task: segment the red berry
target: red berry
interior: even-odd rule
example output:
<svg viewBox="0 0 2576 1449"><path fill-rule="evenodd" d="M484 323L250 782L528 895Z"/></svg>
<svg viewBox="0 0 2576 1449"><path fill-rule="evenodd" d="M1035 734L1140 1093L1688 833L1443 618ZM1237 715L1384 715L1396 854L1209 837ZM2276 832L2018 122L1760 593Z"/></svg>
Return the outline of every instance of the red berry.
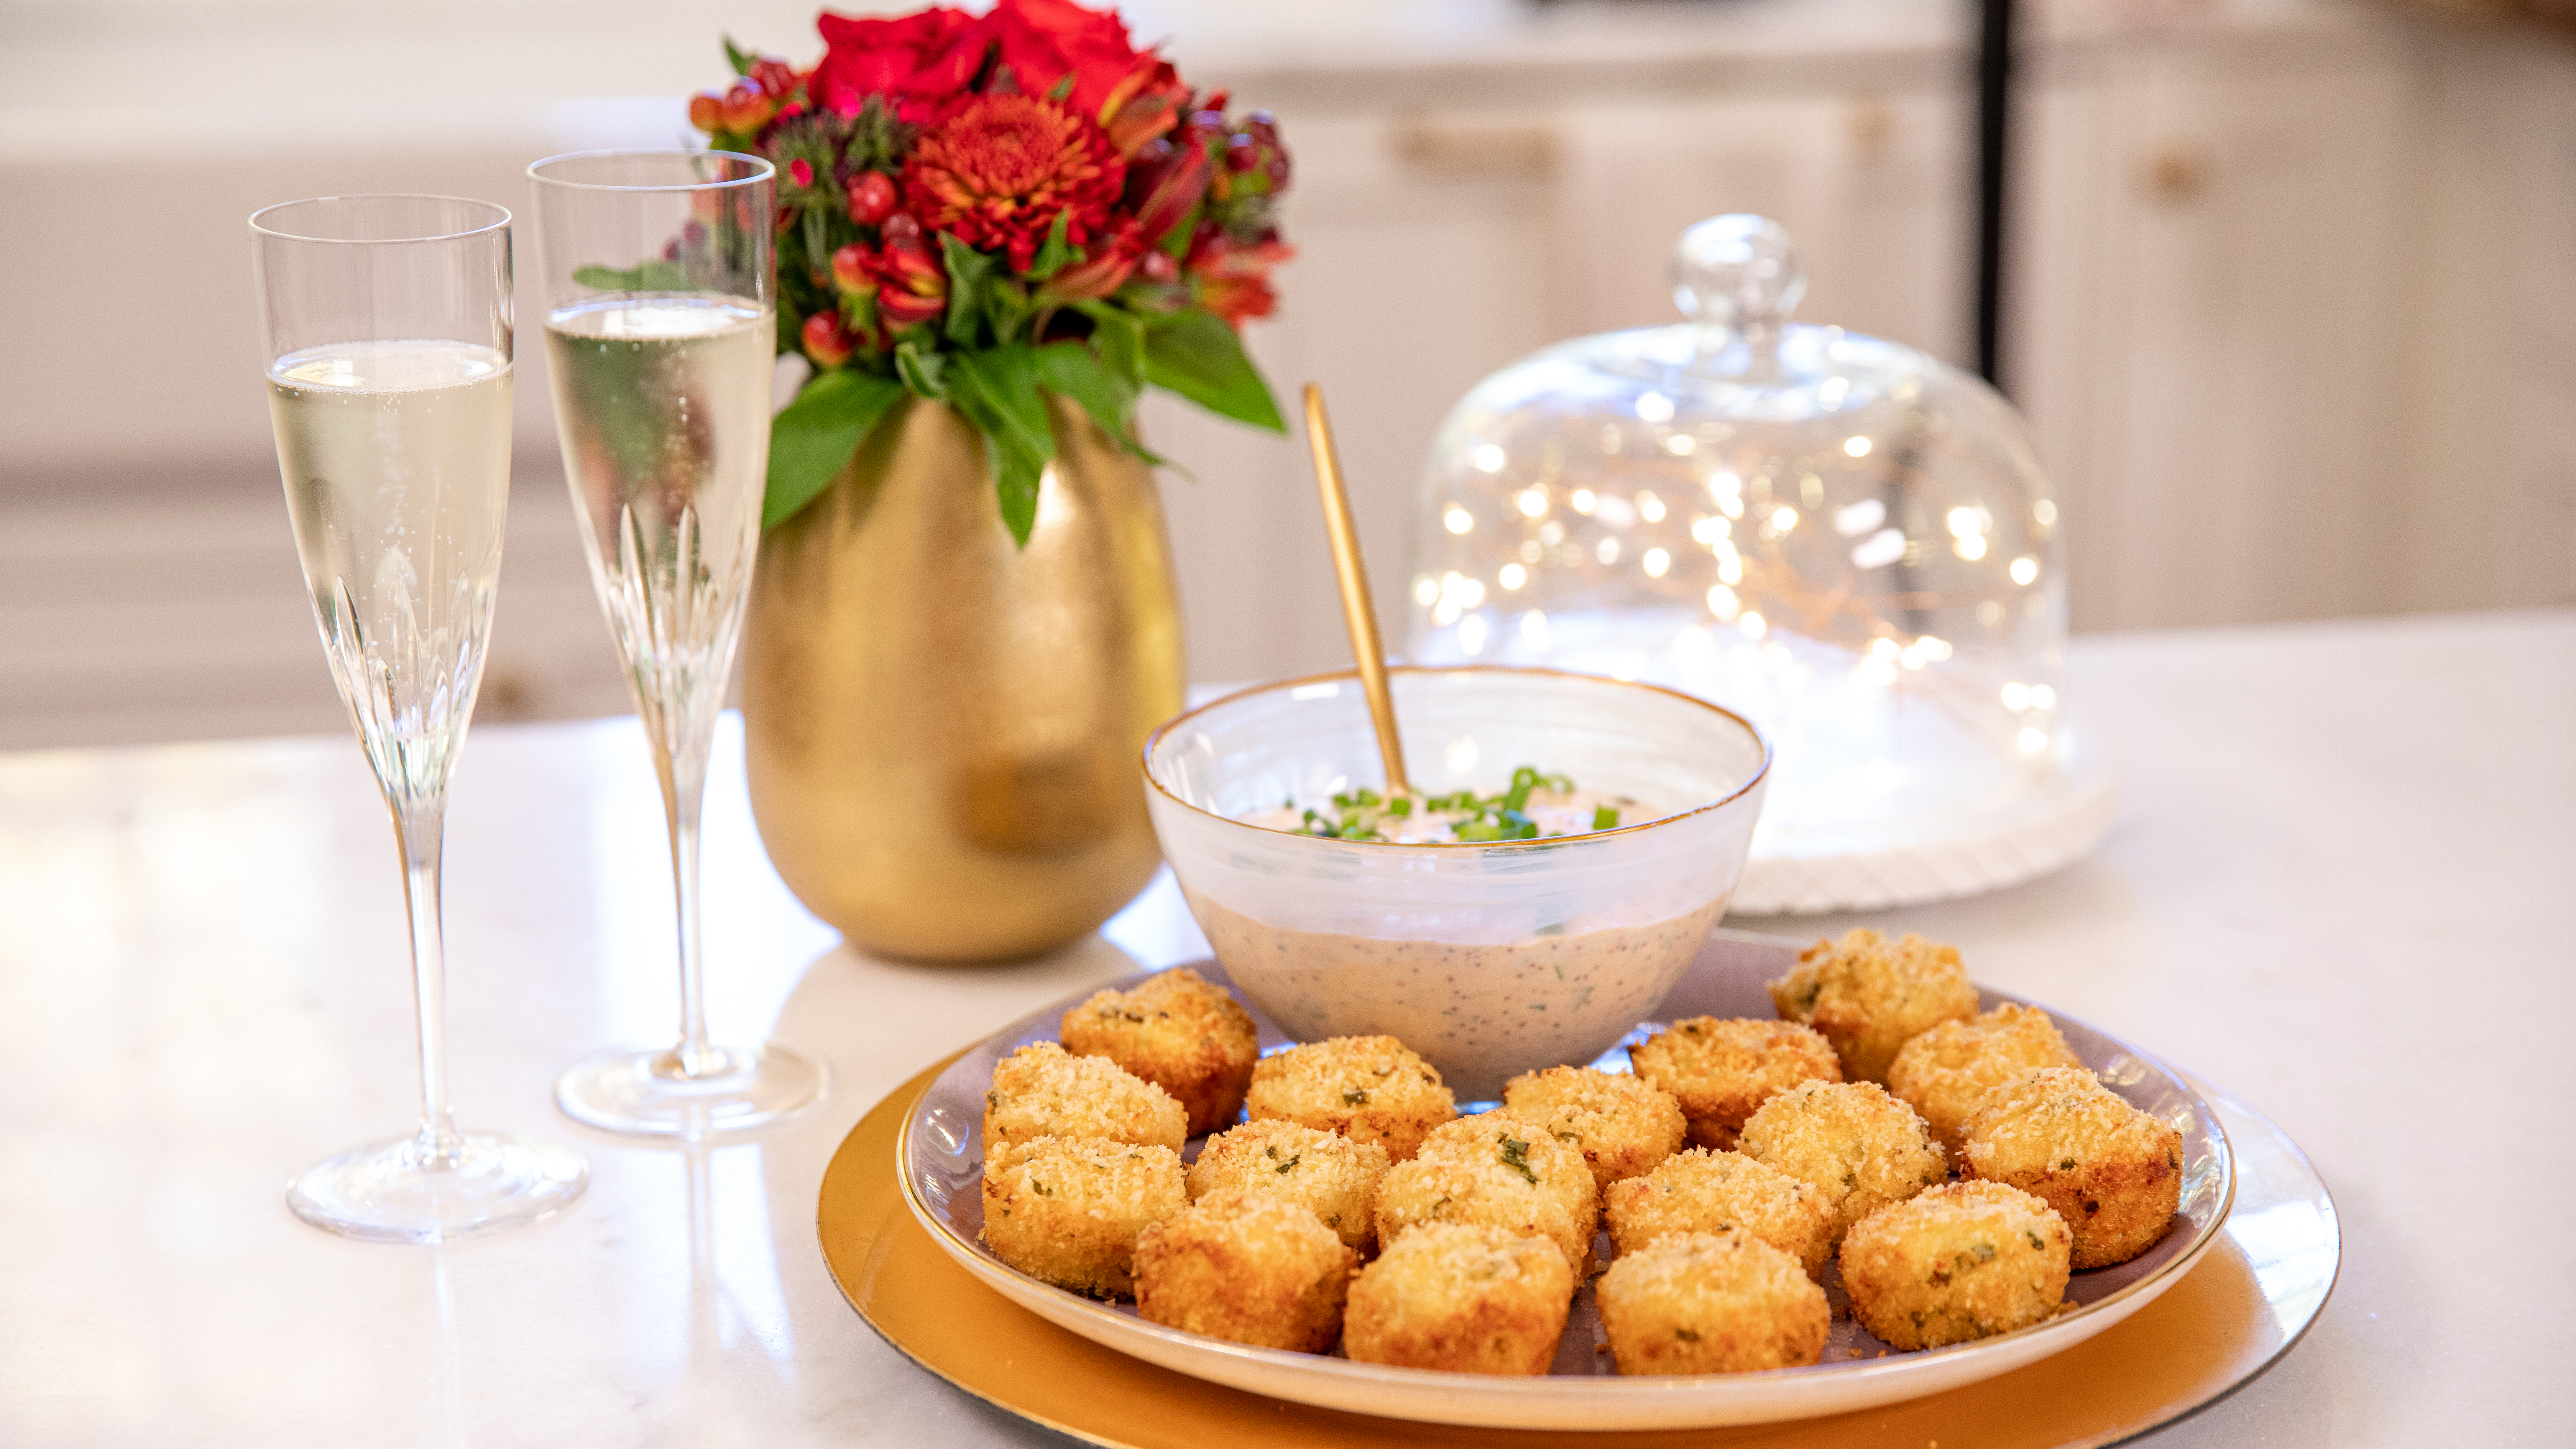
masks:
<svg viewBox="0 0 2576 1449"><path fill-rule="evenodd" d="M892 213L897 202L896 190L891 179L880 171L867 171L854 178L850 184L849 216L854 223L864 226L880 226Z"/></svg>
<svg viewBox="0 0 2576 1449"><path fill-rule="evenodd" d="M870 256L865 246L853 244L838 249L831 259L831 279L834 286L846 295L875 291L876 284L866 265Z"/></svg>
<svg viewBox="0 0 2576 1449"><path fill-rule="evenodd" d="M808 318L801 331L802 348L816 364L825 368L834 368L844 365L852 354L853 344L843 328L837 311L818 313Z"/></svg>
<svg viewBox="0 0 2576 1449"><path fill-rule="evenodd" d="M791 161L788 169L791 182L799 188L812 187L814 179L814 170L809 160L798 158Z"/></svg>

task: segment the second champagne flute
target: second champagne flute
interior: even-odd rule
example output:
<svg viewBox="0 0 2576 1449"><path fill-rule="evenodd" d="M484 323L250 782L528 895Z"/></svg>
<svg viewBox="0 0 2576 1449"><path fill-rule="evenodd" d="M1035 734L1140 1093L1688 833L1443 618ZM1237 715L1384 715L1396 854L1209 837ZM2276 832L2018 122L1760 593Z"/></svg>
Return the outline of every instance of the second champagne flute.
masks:
<svg viewBox="0 0 2576 1449"><path fill-rule="evenodd" d="M529 169L553 391L569 489L585 530L591 571L649 741L665 804L677 898L681 996L681 1040L669 1047L608 1050L575 1066L557 1081L556 1100L569 1117L609 1131L693 1136L765 1125L815 1104L827 1087L822 1066L779 1046L715 1046L706 1031L698 881L700 812L708 757L740 630L758 538L766 476L775 328L772 268L774 167L738 153L677 151L590 152L541 160Z"/></svg>

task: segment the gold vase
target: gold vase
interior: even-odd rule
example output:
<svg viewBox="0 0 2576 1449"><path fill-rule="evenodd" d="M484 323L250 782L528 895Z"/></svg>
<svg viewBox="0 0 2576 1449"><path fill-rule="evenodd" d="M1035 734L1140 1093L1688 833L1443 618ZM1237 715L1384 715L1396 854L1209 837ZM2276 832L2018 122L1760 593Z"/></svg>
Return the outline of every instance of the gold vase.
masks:
<svg viewBox="0 0 2576 1449"><path fill-rule="evenodd" d="M948 407L907 398L814 504L768 534L761 545L742 654L750 798L762 839L782 878L804 904L858 947L935 962L1027 957L1070 942L1109 918L1147 882L1160 859L1143 798L1139 758L1146 734L1182 704L1181 636L1168 546L1152 472L1071 405L1055 399L1056 460L1043 474L1031 539L1016 549L1001 519L982 437Z"/></svg>

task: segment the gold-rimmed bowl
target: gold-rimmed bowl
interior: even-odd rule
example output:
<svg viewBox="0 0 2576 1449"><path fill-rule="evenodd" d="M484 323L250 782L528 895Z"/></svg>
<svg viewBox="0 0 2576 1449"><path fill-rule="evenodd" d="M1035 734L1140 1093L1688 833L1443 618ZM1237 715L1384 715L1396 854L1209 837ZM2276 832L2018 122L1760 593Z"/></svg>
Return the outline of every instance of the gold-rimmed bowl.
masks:
<svg viewBox="0 0 2576 1449"><path fill-rule="evenodd" d="M1589 1061L1656 1009L1723 913L1749 852L1771 756L1756 727L1723 707L1654 686L1552 670L1477 666L1390 671L1411 782L1424 793L1496 792L1521 765L1571 778L1577 786L1644 802L1612 830L1540 840L1417 844L1345 841L1266 828L1243 817L1384 783L1372 722L1355 672L1258 685L1179 715L1149 737L1144 756L1150 810L1162 848L1215 955L1245 995L1295 1039L1393 1034L1430 1060L1464 1101L1495 1098L1510 1075L1548 1065Z"/></svg>

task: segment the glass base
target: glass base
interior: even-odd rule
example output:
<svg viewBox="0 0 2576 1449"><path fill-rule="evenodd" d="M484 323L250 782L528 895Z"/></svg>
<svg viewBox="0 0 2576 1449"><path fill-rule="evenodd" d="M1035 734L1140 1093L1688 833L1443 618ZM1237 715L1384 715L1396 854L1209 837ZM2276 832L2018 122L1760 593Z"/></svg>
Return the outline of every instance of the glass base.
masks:
<svg viewBox="0 0 2576 1449"><path fill-rule="evenodd" d="M707 1068L693 1075L682 1072L677 1048L611 1049L577 1064L556 1080L557 1107L573 1120L610 1132L692 1138L748 1130L785 1120L819 1104L828 1089L828 1073L821 1064L775 1044L751 1048L712 1048Z"/></svg>
<svg viewBox="0 0 2576 1449"><path fill-rule="evenodd" d="M577 1153L557 1145L501 1134L464 1134L454 1155L441 1161L424 1153L416 1136L354 1148L317 1163L289 1183L286 1197L290 1209L303 1221L338 1235L373 1241L434 1244L534 1223L557 1213L579 1197L587 1185L587 1165Z"/></svg>

